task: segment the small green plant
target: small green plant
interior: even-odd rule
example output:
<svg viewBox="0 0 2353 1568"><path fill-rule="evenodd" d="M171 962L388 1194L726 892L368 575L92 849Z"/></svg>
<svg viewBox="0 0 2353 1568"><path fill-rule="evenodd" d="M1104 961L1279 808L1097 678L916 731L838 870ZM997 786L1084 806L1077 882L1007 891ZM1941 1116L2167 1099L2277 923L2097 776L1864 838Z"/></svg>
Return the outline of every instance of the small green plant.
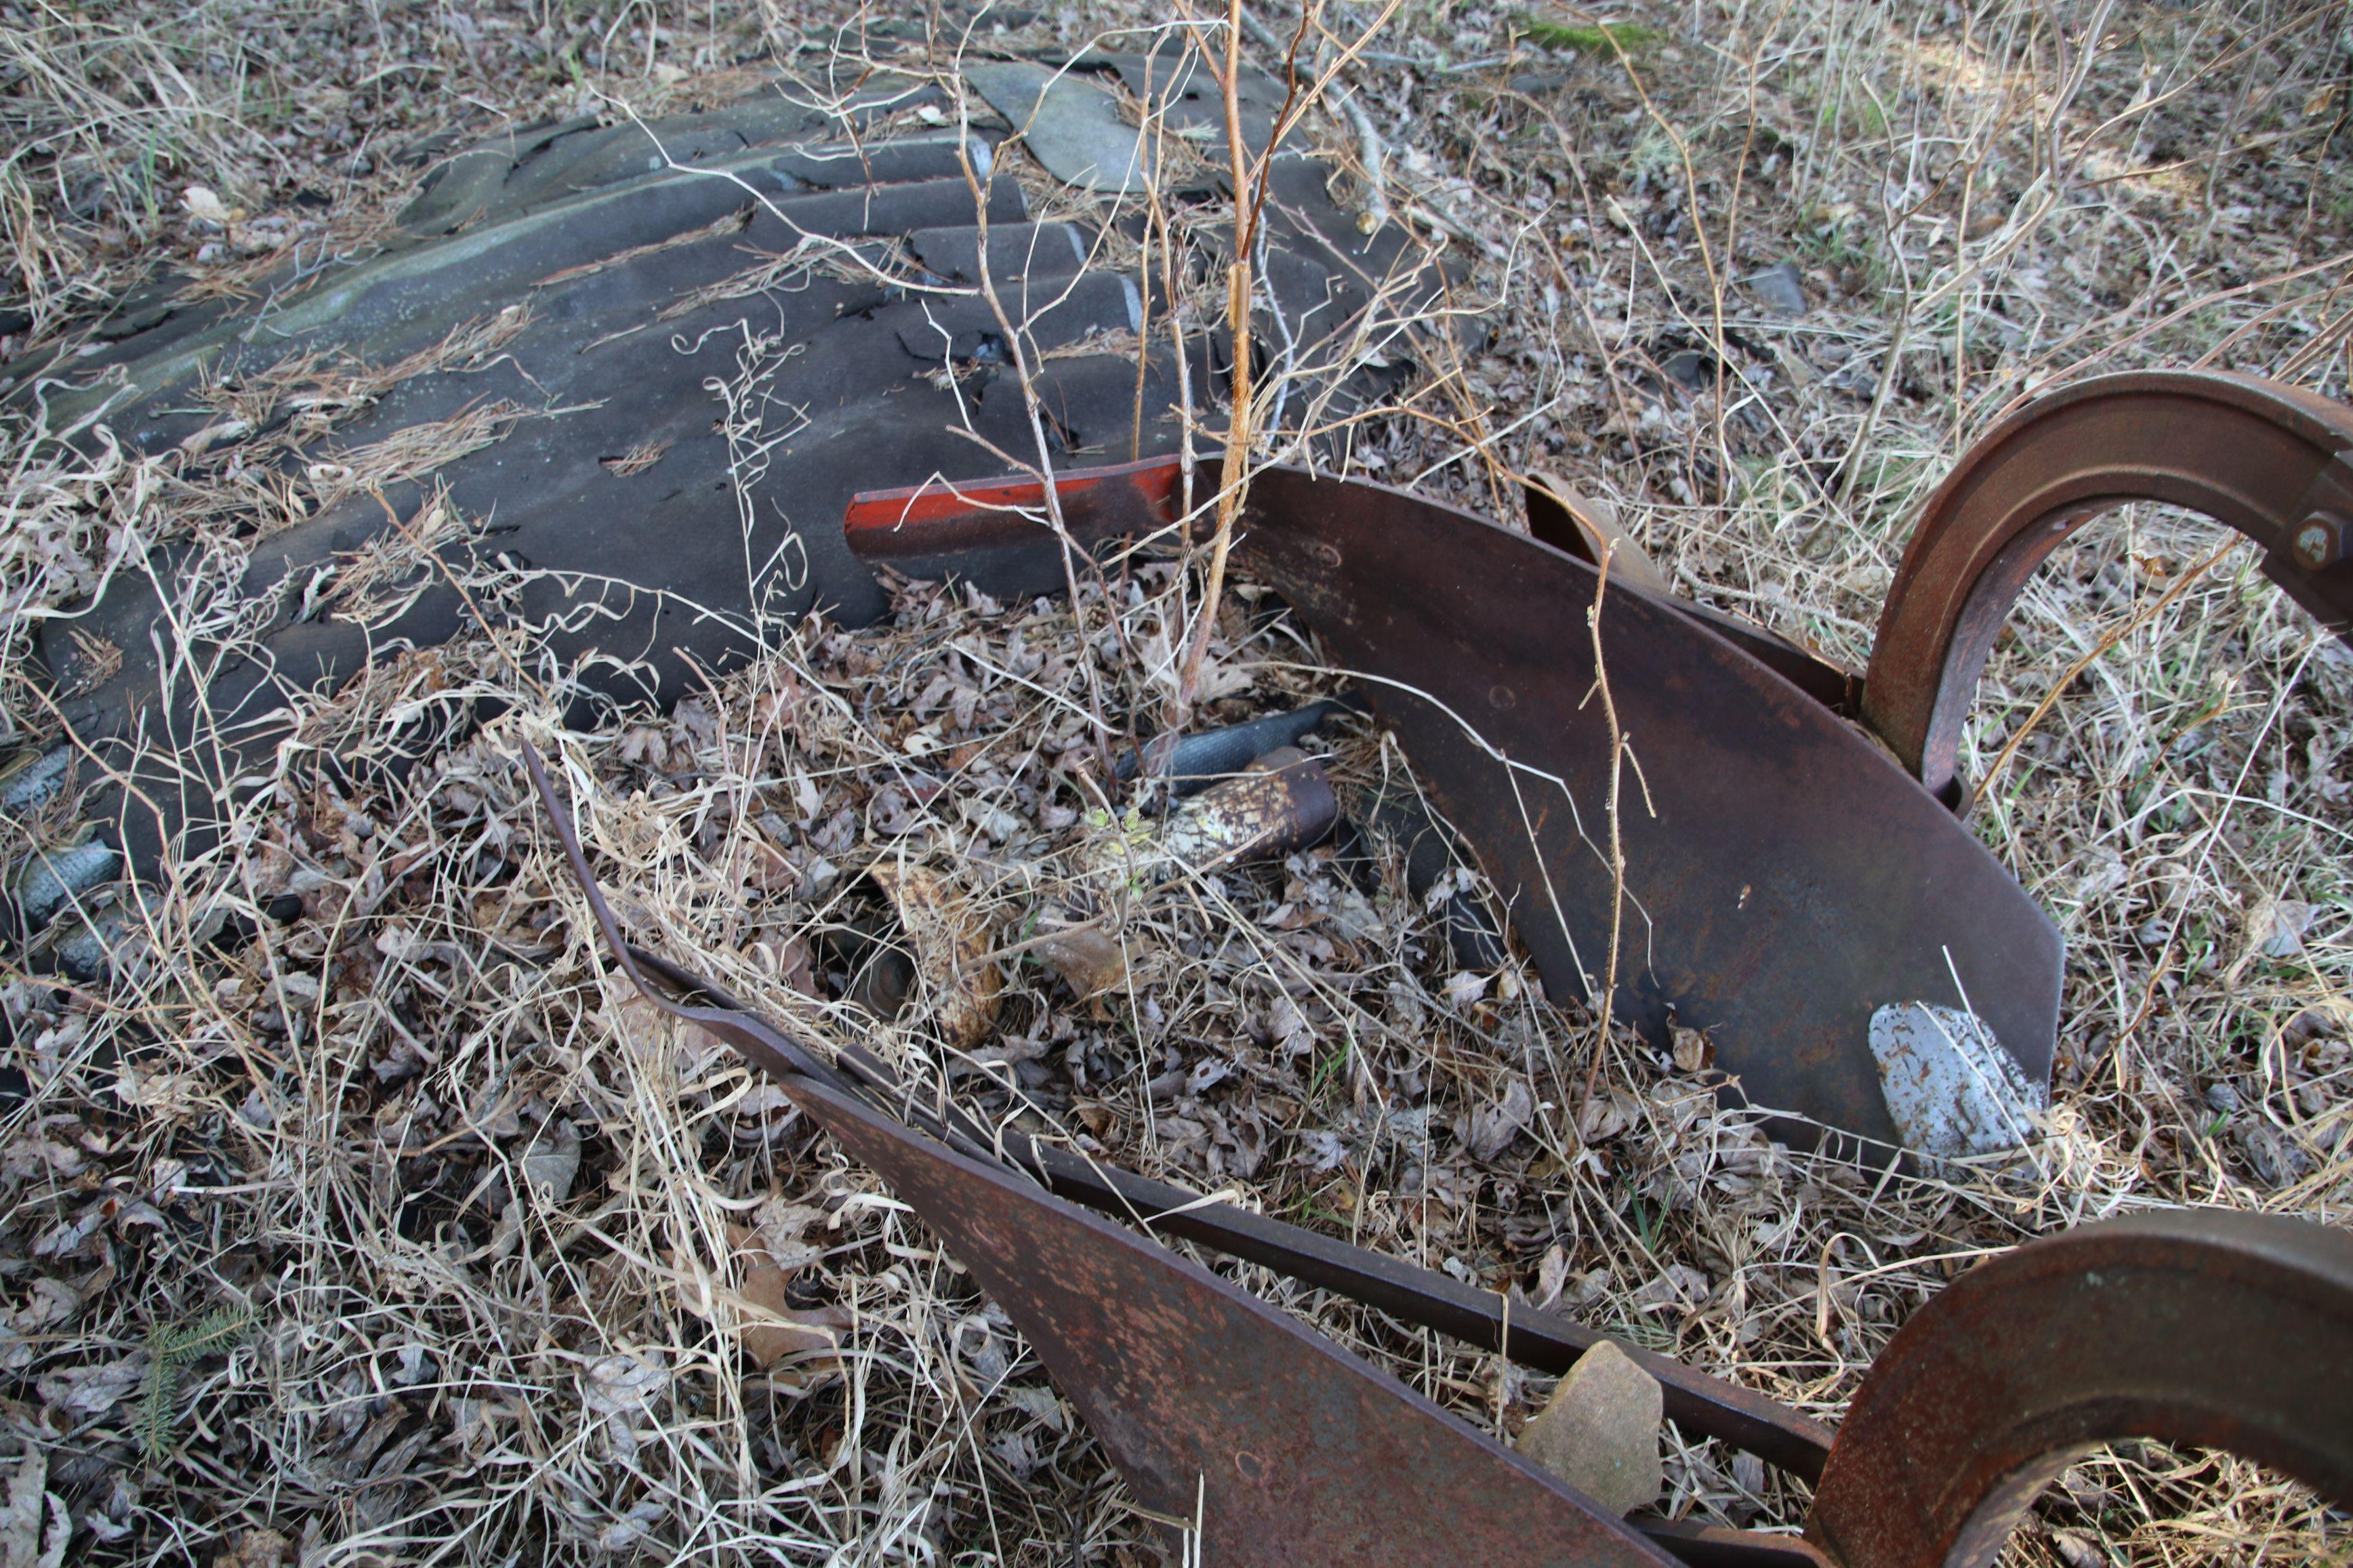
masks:
<svg viewBox="0 0 2353 1568"><path fill-rule="evenodd" d="M1307 1099L1312 1103L1319 1099L1326 1086L1335 1081L1346 1062L1347 1053L1345 1046L1340 1046L1329 1052L1319 1063L1312 1079L1307 1093Z"/></svg>
<svg viewBox="0 0 2353 1568"><path fill-rule="evenodd" d="M1524 13L1514 16L1514 25L1527 40L1545 47L1609 59L1621 53L1632 57L1654 47L1661 36L1655 29L1629 23L1571 24Z"/></svg>
<svg viewBox="0 0 2353 1568"><path fill-rule="evenodd" d="M1816 118L1817 130L1831 136L1877 138L1886 135L1890 122L1884 110L1873 100L1865 97L1840 103L1822 102Z"/></svg>
<svg viewBox="0 0 2353 1568"><path fill-rule="evenodd" d="M1293 1200L1290 1213L1292 1223L1303 1225L1311 1222L1319 1222L1334 1227L1345 1227L1348 1222L1345 1217L1318 1202L1319 1193L1303 1192Z"/></svg>
<svg viewBox="0 0 2353 1568"><path fill-rule="evenodd" d="M1662 182L1680 168L1683 153L1675 140L1655 126L1645 131L1637 140L1629 155L1629 163L1637 175L1647 174L1655 182Z"/></svg>
<svg viewBox="0 0 2353 1568"><path fill-rule="evenodd" d="M1857 214L1849 208L1835 209L1817 204L1809 207L1801 216L1801 226L1793 236L1800 247L1834 270L1856 269L1881 279L1886 269L1867 238L1857 238Z"/></svg>
<svg viewBox="0 0 2353 1568"><path fill-rule="evenodd" d="M179 1386L187 1368L204 1355L219 1352L243 1334L253 1320L250 1310L241 1306L219 1306L195 1321L162 1325L150 1331L144 1346L150 1359L133 1429L149 1461L160 1461L168 1448Z"/></svg>
<svg viewBox="0 0 2353 1568"><path fill-rule="evenodd" d="M1645 1252L1655 1253L1663 1236L1665 1211L1638 1196L1630 1201L1629 1215Z"/></svg>

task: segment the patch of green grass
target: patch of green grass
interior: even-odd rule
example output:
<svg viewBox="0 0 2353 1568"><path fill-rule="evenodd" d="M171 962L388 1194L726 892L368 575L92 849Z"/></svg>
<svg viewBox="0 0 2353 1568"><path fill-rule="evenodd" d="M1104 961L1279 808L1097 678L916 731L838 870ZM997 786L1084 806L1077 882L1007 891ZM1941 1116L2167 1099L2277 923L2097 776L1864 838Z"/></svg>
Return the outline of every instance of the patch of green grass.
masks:
<svg viewBox="0 0 2353 1568"><path fill-rule="evenodd" d="M1820 128L1826 132L1850 139L1874 139L1883 137L1889 129L1888 116L1874 101L1865 98L1847 102L1834 114L1826 104L1819 118Z"/></svg>
<svg viewBox="0 0 2353 1568"><path fill-rule="evenodd" d="M1878 264L1874 249L1866 242L1859 241L1852 231L1858 226L1852 213L1834 212L1816 203L1801 214L1801 223L1793 237L1805 250L1832 268L1871 268Z"/></svg>
<svg viewBox="0 0 2353 1568"><path fill-rule="evenodd" d="M1349 1224L1345 1216L1327 1208L1316 1201L1320 1193L1302 1193L1291 1205L1290 1217L1293 1224L1304 1226L1317 1221L1334 1229L1345 1229Z"/></svg>
<svg viewBox="0 0 2353 1568"><path fill-rule="evenodd" d="M1572 24L1523 13L1514 15L1513 23L1524 37L1544 47L1603 58L1613 58L1617 55L1637 56L1655 47L1662 36L1655 29L1630 23Z"/></svg>

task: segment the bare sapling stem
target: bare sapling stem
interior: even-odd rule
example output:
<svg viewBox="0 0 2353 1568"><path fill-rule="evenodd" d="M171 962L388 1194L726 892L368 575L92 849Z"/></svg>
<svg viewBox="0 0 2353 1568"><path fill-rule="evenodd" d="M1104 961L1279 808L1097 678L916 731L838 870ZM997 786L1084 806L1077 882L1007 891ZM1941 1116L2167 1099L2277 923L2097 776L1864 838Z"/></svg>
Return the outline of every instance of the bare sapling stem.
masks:
<svg viewBox="0 0 2353 1568"><path fill-rule="evenodd" d="M1626 746L1608 676L1601 625L1610 564L1614 555L1614 544L1602 552L1595 597L1587 616L1594 653L1596 681L1610 743L1611 759L1605 800L1612 897L1609 940L1603 984L1598 999L1596 1034L1579 1103L1590 1102L1607 1050L1622 938L1626 863L1622 845L1620 795Z"/></svg>
<svg viewBox="0 0 2353 1568"><path fill-rule="evenodd" d="M1228 0L1221 62L1197 33L1196 45L1221 89L1227 134L1227 159L1234 194L1233 258L1228 269L1227 313L1232 360L1230 410L1203 598L1181 665L1176 690L1170 701L1167 728L1173 732L1187 722L1198 691L1201 671L1216 625L1236 521L1246 505L1254 435L1251 313L1254 296L1252 263L1264 202L1263 173L1292 125L1336 85L1341 72L1395 13L1402 0L1390 0L1335 60L1319 65L1314 80L1303 89L1299 79L1300 52L1317 25L1317 6L1303 6L1299 26L1283 52L1288 93L1274 120L1266 150L1255 160L1250 157L1240 112L1241 42L1245 30L1258 30L1239 0ZM1376 174L1375 203L1386 215Z"/></svg>
<svg viewBox="0 0 2353 1568"><path fill-rule="evenodd" d="M1251 253L1258 206L1253 197L1253 174L1240 111L1240 47L1243 25L1241 0L1229 0L1223 64L1220 79L1234 204L1233 259L1228 270L1227 318L1232 347L1230 412L1222 460L1209 563L1197 623L1184 658L1168 728L1180 729L1190 714L1220 602L1235 521L1247 496L1251 434Z"/></svg>

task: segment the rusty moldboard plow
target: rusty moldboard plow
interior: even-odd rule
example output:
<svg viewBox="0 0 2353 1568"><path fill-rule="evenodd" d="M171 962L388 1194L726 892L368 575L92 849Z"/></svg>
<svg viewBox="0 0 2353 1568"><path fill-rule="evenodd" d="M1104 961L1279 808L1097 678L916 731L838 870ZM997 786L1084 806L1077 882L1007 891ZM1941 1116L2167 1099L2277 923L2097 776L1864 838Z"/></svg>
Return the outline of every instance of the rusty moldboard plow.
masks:
<svg viewBox="0 0 2353 1568"><path fill-rule="evenodd" d="M1451 1279L1135 1174L975 1117L934 1089L913 1088L862 1047L845 1046L836 1062L782 1032L718 987L625 941L537 752L523 756L614 960L651 1004L737 1049L917 1212L1019 1329L1148 1508L1193 1523L1206 1561L1239 1563L1661 1564L1906 1568L1989 1563L2023 1511L2070 1458L2106 1438L2138 1436L2228 1448L2277 1467L2339 1502L2353 1498L2353 1238L2296 1220L2234 1213L2156 1212L2040 1240L1963 1277L1915 1315L1868 1374L1841 1430L1666 1357L1620 1345L1661 1383L1664 1411L1683 1428L1754 1454L1816 1489L1805 1538L1609 1513L1518 1453L1150 1236L1177 1236L1555 1373L1606 1336Z"/></svg>
<svg viewBox="0 0 2353 1568"><path fill-rule="evenodd" d="M1957 818L1958 730L1988 649L2025 578L2073 526L2121 502L2147 498L2202 510L2265 546L2264 570L2334 630L2353 617L2353 412L2295 390L2222 374L2143 374L2094 380L2041 399L1978 444L1931 500L1894 585L1863 677L1757 628L1657 591L1599 593L1588 530L1557 502L1531 505L1534 539L1399 491L1280 468L1256 475L1235 551L1358 679L1497 886L1518 934L1556 994L1592 995L1616 893L1589 819L1618 745L1585 702L1606 665L1621 730L1637 737L1651 802L1624 820L1632 974L1614 1002L1638 1023L1707 1028L1729 1093L1881 1145L1904 1142L1869 1036L1888 1005L1957 1003L2034 1083L2046 1082L2056 1024L2062 945L2049 921ZM1810 1564L1888 1568L1986 1563L2067 1459L2105 1440L2137 1436L2234 1450L2353 1504L2353 1237L2292 1219L2195 1211L2141 1214L2036 1241L1961 1277L1913 1317L1868 1373L1838 1432L1763 1396L1637 1349L1679 1426L1752 1453L1815 1488L1804 1538L1617 1517L1486 1435L1151 1237L1160 1232L1268 1268L1546 1372L1561 1372L1603 1335L1432 1273L1112 1167L976 1118L853 1046L828 1060L700 978L625 942L538 756L524 754L614 958L655 1005L734 1046L913 1205L1021 1330L1149 1508L1194 1522L1209 1562ZM1179 529L1173 462L1058 476L1060 534L1038 521L1043 487L1030 480L862 495L846 521L852 550L919 576L955 572L994 592L1048 591L1063 582L1063 552Z"/></svg>
<svg viewBox="0 0 2353 1568"><path fill-rule="evenodd" d="M1594 997L1624 900L1619 1017L1704 1030L1730 1094L1880 1146L1915 1142L1873 1041L1890 1011L1968 1016L2030 1084L2047 1081L2060 1001L2061 939L2027 893L1960 824L1959 736L1979 668L2022 583L2073 526L2121 502L2147 498L2204 510L2260 542L2266 573L2327 626L2353 618L2353 413L2305 392L2225 374L2105 377L2041 397L1971 449L1930 502L1890 593L1868 671L1857 673L1739 619L1596 568L1598 530L1565 499L1530 492L1531 538L1403 492L1285 468L1255 476L1238 565L1281 594L1393 731L1480 861L1552 994ZM380 442L476 407L494 384L550 417L450 459L395 500L496 519L499 558L537 563L519 616L554 626L559 657L650 647L658 698L746 647L730 615L678 615L678 604L881 610L862 560L1010 589L1060 590L1066 552L1182 529L1173 458L1055 477L1062 535L1041 524L1036 479L871 493L850 504L844 537L801 538L780 520L840 502L874 460L902 479L1027 438L1019 398L965 403L961 375L989 374L997 319L972 286L984 265L1056 302L1029 323L1049 359L1034 389L1074 445L1175 444L1178 387L1214 384L1212 364L1103 353L1137 298L1071 224L1033 216L985 144L955 133L871 142L866 116L913 106L909 83L883 84L840 125L776 96L657 125L670 168L646 173L640 126L543 126L459 154L423 190L396 244L252 329L228 300L134 305L61 403L151 456L245 439L189 389L262 374L290 352L405 363L480 317L512 329L488 363L448 363L336 430L341 443ZM1546 1372L1562 1372L1601 1335L1430 1272L1096 1163L975 1118L853 1048L829 1059L685 971L625 944L543 770L531 763L617 960L661 1004L732 1043L913 1204L1017 1322L1149 1507L1196 1522L1215 1562L1842 1563L1852 1568L1985 1561L2060 1458L2104 1437L2142 1434L2236 1449L2353 1501L2353 1242L2322 1227L2236 1215L2151 1215L2039 1241L1960 1279L1915 1315L1872 1371L1838 1433L1754 1393L1638 1350L1678 1425L1752 1453L1816 1488L1806 1539L1617 1520L1456 1417L1151 1238L1165 1234L1271 1268ZM271 612L261 658L231 662L213 689L174 689L176 670L209 667L165 637L167 562L43 634L79 746L0 782L22 802L64 793L78 759L198 752L196 715L232 718L265 751L286 691L353 675L381 645L436 646L481 613L434 580L385 627L313 612L311 592L340 556L402 527L379 499L355 493L266 540L242 585ZM1312 159L1272 164L1286 218L1271 291L1332 342L1349 341L1404 252L1394 226L1365 252ZM753 320L797 348L780 398L818 425L764 458L742 535L731 444L695 395L711 370L676 350ZM35 856L7 895L41 921L72 905L83 867L146 864L227 785L182 759L101 810L117 836ZM811 236L898 266L712 293L749 248L776 254ZM1651 797L1624 816L1621 889L1599 813L1621 752L1590 701L1604 668ZM1109 63L1147 101L1166 76L1130 59ZM452 563L492 548L489 533L445 547Z"/></svg>

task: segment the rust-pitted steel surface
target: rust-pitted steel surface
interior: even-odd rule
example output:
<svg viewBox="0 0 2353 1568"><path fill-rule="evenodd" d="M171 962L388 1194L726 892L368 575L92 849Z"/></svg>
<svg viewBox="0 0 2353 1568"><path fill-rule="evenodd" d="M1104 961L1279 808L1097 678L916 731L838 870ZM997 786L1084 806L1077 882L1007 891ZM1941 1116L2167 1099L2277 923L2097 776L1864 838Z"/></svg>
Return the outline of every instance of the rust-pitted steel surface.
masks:
<svg viewBox="0 0 2353 1568"><path fill-rule="evenodd" d="M1809 1534L1852 1568L1968 1568L1990 1562L2026 1507L2074 1454L2103 1441L2136 1436L2226 1449L2287 1471L2340 1507L2353 1500L2353 1237L2299 1220L2221 1211L2169 1211L2110 1221L2032 1243L1962 1276L1913 1316L1873 1365L1850 1410L1817 1496Z"/></svg>
<svg viewBox="0 0 2353 1568"><path fill-rule="evenodd" d="M1453 508L1387 487L1272 468L1254 476L1235 556L1241 568L1280 592L1399 735L1421 778L1477 852L1551 991L1566 997L1598 994L1607 963L1615 884L1606 852L1611 742L1600 708L1589 614L1598 603L1610 689L1635 762L1623 773L1625 935L1615 1007L1654 1035L1673 1021L1708 1031L1717 1062L1751 1101L1893 1145L1898 1141L1867 1040L1877 1008L1924 1001L1974 1011L2034 1082L2046 1080L2055 1036L2062 952L2057 933L2010 875L1944 807L1829 709L1671 598L1633 592L1602 593L1594 565ZM1008 484L979 511L945 498L860 497L845 521L850 548L862 557L968 574L992 591L1051 586L1062 574L1057 536L1017 510L1041 492ZM1058 497L1064 530L1082 547L1172 522L1170 468L1136 465L1070 476Z"/></svg>
<svg viewBox="0 0 2353 1568"><path fill-rule="evenodd" d="M2035 400L1975 444L1927 503L1890 591L1865 679L1864 716L1934 794L1958 802L1956 768L1961 727L1989 651L2027 578L2067 535L2086 521L2134 500L2158 500L2197 510L2236 528L2264 547L2263 571L2297 603L2341 636L2353 621L2353 572L2343 546L2353 525L2353 408L2284 384L2221 372L2146 372L2089 379Z"/></svg>
<svg viewBox="0 0 2353 1568"><path fill-rule="evenodd" d="M1502 1314L1468 1287L987 1124L934 1091L917 1094L855 1046L828 1061L690 973L626 944L535 752L524 752L607 942L641 991L737 1047L919 1213L1018 1325L1148 1506L1199 1525L1205 1557L1237 1563L1662 1563L1910 1568L1987 1563L2064 1458L2105 1439L2138 1435L2235 1449L2296 1475L2341 1505L2353 1497L2353 1238L2295 1222L2215 1213L2139 1216L2038 1242L1964 1277L1915 1317L1867 1377L1836 1442L1807 1417L1652 1355L1669 1415L1819 1482L1807 1540L1609 1516L1489 1437L1208 1271L1064 1199L1188 1238L1554 1371L1599 1336L1544 1313ZM1732 636L1668 594L1605 591L1594 565L1454 510L1393 490L1279 468L1255 476L1237 552L1359 678L1494 879L1548 983L1567 994L1595 989L1616 900L1599 812L1620 752L1593 700L1605 680L1641 773L1624 790L1625 1013L1711 1029L1717 1059L1753 1100L1887 1142L1894 1134L1866 1044L1870 1014L1883 1004L1966 1005L2036 1079L2047 1076L2061 960L2056 932L1942 803L1833 715L1852 688L1816 672L1804 653ZM1984 443L1932 507L1889 606L1868 710L1933 763L2016 587L2067 527L2131 495L2198 504L2271 545L2270 571L2334 626L2353 605L2342 571L2353 519L2346 410L2228 378L2121 377L2055 397ZM1178 525L1175 465L1157 462L1066 478L1049 529L1024 513L1044 496L1027 482L860 497L845 523L855 553L928 574L955 569L996 592L1052 588L1072 567L1065 552ZM2166 470L2134 421L2154 423L2247 451L2179 442Z"/></svg>

